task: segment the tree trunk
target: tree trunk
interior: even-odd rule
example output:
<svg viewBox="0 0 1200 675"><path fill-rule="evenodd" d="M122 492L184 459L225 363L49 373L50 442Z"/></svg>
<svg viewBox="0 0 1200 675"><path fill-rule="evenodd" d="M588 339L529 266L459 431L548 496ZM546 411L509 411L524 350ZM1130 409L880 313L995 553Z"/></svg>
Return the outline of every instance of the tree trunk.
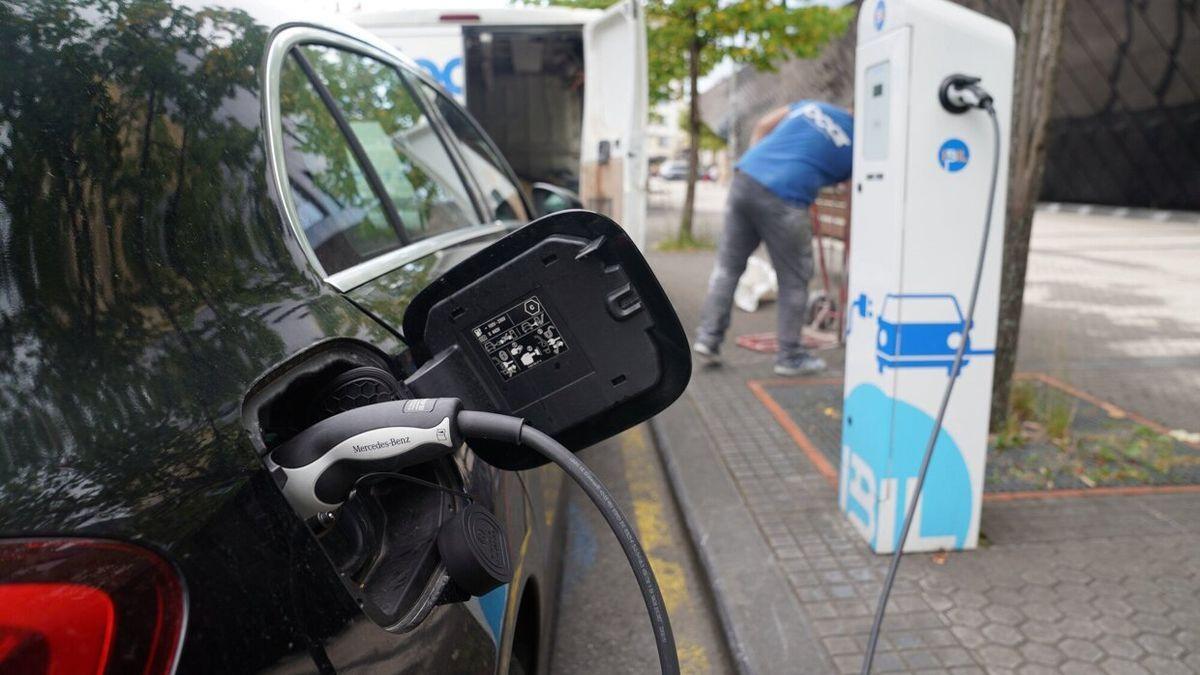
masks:
<svg viewBox="0 0 1200 675"><path fill-rule="evenodd" d="M1047 127L1051 112L1061 41L1066 0L1027 0L1023 3L1018 39L1017 67L1011 138L1008 198L1004 239L990 424L993 431L1002 427L1006 417L1016 359L1033 212L1040 192L1043 175Z"/></svg>
<svg viewBox="0 0 1200 675"><path fill-rule="evenodd" d="M688 63L689 108L688 113L688 170L685 200L683 206L678 240L685 244L694 242L693 223L695 192L698 170L700 131L700 119L698 95L699 64L701 47L700 39L693 37L689 48ZM695 29L696 22L694 15L692 23Z"/></svg>

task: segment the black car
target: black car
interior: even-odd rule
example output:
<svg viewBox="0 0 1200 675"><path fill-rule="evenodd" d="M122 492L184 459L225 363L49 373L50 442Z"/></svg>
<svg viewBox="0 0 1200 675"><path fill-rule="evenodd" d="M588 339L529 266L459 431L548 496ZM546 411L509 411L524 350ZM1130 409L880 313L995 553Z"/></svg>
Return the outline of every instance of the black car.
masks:
<svg viewBox="0 0 1200 675"><path fill-rule="evenodd" d="M262 461L271 448L338 410L404 396L402 381L418 366L403 336L402 318L414 295L449 268L530 219L530 207L510 168L472 119L402 55L352 26L300 15L285 6L158 0L0 0L0 672L531 672L544 671L557 582L559 475L552 467L518 473L497 471L466 449L393 479L362 485L334 525L311 528L290 508ZM433 535L443 515L465 499L485 507L504 524L514 575L511 582L477 599L446 597L434 578Z"/></svg>

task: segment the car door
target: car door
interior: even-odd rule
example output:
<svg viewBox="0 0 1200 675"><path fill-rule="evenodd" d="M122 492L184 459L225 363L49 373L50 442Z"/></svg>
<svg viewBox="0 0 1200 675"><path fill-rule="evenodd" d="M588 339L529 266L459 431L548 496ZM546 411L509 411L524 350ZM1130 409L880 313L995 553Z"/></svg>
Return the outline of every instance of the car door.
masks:
<svg viewBox="0 0 1200 675"><path fill-rule="evenodd" d="M269 141L281 205L311 264L335 288L396 335L410 298L443 270L528 217L523 197L496 183L504 165L478 178L469 171L462 147L450 140L441 118L433 113L420 84L392 53L340 34L311 28L283 30L271 45L267 62ZM369 571L372 582L345 583L376 627L365 621L336 637L326 649L332 666L337 669L394 672L408 668L458 672L485 672L504 666L512 636L513 609L525 579L520 578L478 599L442 605L421 575L437 574L426 562L424 543L404 540L404 527L417 534L439 524L412 516L441 508L438 500L419 502L394 492L370 504L397 512L383 515L381 530L366 528L367 535L387 540L375 548L376 563ZM490 508L505 525L517 570L528 543L525 533L531 504L518 478L495 471L464 451L443 469L450 474L447 491L467 490L469 499ZM412 606L396 606L386 592L388 565L396 567L397 584L426 591L397 594L412 599ZM346 555L336 536L326 533L322 540L333 563L345 572ZM401 371L412 365L403 353L393 359ZM436 470L427 479L442 481Z"/></svg>
<svg viewBox="0 0 1200 675"><path fill-rule="evenodd" d="M600 18L590 22L584 28L585 73L583 135L581 149L580 195L586 208L605 213L621 224L641 249L645 248L647 157L643 147L648 111L648 84L645 21L641 5L634 0L623 0L606 9Z"/></svg>

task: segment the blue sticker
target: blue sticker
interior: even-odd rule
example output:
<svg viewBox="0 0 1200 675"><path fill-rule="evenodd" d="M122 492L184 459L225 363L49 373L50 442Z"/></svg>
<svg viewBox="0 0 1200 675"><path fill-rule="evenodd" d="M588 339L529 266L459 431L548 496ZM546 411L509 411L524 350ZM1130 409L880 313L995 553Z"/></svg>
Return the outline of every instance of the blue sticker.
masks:
<svg viewBox="0 0 1200 675"><path fill-rule="evenodd" d="M462 88L453 82L452 74L454 70L462 66L462 58L458 57L454 57L447 61L444 67L440 67L435 63L429 59L421 58L416 59L416 63L425 70L448 92L453 95L459 95L463 92Z"/></svg>
<svg viewBox="0 0 1200 675"><path fill-rule="evenodd" d="M911 294L887 294L877 319L876 360L880 374L887 368L943 368L951 375L954 357L962 340L967 340L960 371L970 363L969 356L992 355L992 349L976 349L972 344L969 331L963 336L964 318L956 297L947 293ZM918 317L902 321L901 316Z"/></svg>
<svg viewBox="0 0 1200 675"><path fill-rule="evenodd" d="M886 12L884 0L879 0L876 4L873 16L873 22L874 26L877 31L882 30L886 16Z"/></svg>
<svg viewBox="0 0 1200 675"><path fill-rule="evenodd" d="M844 401L842 433L843 457L841 495L842 508L877 550L891 549L898 543L904 517L919 470L925 445L933 429L934 420L922 410L907 402L889 397L874 384L861 384L853 389ZM960 448L944 427L938 433L925 487L920 498L919 520L914 522L910 540L935 540L944 548L960 549L966 544L973 513L973 496L969 473Z"/></svg>
<svg viewBox="0 0 1200 675"><path fill-rule="evenodd" d="M945 170L949 172L957 172L965 168L968 163L970 156L969 149L965 142L960 139L952 138L945 141L940 147L938 151L937 158L938 164Z"/></svg>

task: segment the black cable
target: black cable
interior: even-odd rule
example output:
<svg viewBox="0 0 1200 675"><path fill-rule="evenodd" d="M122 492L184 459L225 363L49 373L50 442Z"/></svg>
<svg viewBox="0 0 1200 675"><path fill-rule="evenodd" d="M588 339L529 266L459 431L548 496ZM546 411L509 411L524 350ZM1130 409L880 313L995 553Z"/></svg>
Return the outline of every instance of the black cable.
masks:
<svg viewBox="0 0 1200 675"><path fill-rule="evenodd" d="M464 410L458 417L459 430L468 438L483 438L520 444L537 452L556 464L581 487L602 514L621 545L637 580L652 624L662 674L677 675L680 670L673 634L662 596L651 566L629 522L608 490L590 468L573 453L545 433L524 425L522 420L504 415Z"/></svg>
<svg viewBox="0 0 1200 675"><path fill-rule="evenodd" d="M945 389L931 434L927 442L911 501L908 506L901 533L892 557L877 606L861 671L862 675L870 673L887 604L902 556L935 446L955 383L964 357L974 313L987 251L998 178L1000 149L1000 128L992 102L988 101L983 105L991 120L994 134L994 147L991 180L981 244L966 316L964 320L961 339L952 363L950 377Z"/></svg>

